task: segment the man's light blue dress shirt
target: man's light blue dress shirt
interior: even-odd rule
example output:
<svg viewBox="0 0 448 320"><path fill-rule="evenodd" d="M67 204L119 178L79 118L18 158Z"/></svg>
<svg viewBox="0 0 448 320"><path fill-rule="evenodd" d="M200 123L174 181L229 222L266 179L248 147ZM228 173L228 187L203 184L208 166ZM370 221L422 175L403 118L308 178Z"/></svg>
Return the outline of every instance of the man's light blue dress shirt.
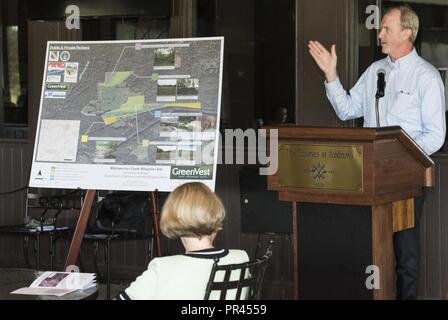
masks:
<svg viewBox="0 0 448 320"><path fill-rule="evenodd" d="M430 64L420 57L414 49L411 53L393 62L389 56L372 64L364 73L348 95L338 79L330 83L325 84L327 96L340 119L347 120L364 117L364 127L376 127L375 96L377 88L377 71L383 68L386 72L386 84L385 97L381 98L379 104L380 122L381 126L399 126L429 155L440 149L444 142L446 130L445 111L445 88L439 72Z"/></svg>

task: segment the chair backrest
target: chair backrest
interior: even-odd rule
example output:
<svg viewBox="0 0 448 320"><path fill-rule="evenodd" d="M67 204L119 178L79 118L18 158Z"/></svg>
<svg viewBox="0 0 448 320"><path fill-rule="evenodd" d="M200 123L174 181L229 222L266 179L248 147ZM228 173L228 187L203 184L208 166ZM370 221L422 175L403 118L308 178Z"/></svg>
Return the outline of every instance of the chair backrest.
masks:
<svg viewBox="0 0 448 320"><path fill-rule="evenodd" d="M150 209L149 198L148 194L144 192L114 192L108 194L100 201L94 204L94 214L90 215L87 229L87 233L92 234L144 234L149 232L151 228L151 218L149 213Z"/></svg>
<svg viewBox="0 0 448 320"><path fill-rule="evenodd" d="M263 257L249 262L237 264L219 265L219 259L215 259L205 293L204 300L209 300L213 292L219 293L219 299L222 300L230 299L241 300L259 300L265 272L272 255L274 241L270 240L267 250Z"/></svg>

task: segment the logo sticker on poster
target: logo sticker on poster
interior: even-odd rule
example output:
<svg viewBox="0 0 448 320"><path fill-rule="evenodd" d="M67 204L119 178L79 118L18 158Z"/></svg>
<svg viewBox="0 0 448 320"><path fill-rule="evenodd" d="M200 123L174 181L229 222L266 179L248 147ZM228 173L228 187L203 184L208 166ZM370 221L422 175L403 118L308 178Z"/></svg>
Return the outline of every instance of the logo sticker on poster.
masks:
<svg viewBox="0 0 448 320"><path fill-rule="evenodd" d="M62 51L60 55L60 60L65 62L69 60L70 58L70 53L67 51Z"/></svg>
<svg viewBox="0 0 448 320"><path fill-rule="evenodd" d="M49 52L49 56L48 60L51 61L58 61L59 59L59 51L51 51Z"/></svg>
<svg viewBox="0 0 448 320"><path fill-rule="evenodd" d="M68 90L68 86L67 84L57 83L58 84L54 83L56 84L46 84L46 89L49 90L64 90L64 91Z"/></svg>
<svg viewBox="0 0 448 320"><path fill-rule="evenodd" d="M171 169L171 174L170 179L189 180L211 180L213 177L213 166L203 166L199 167L183 166L172 166Z"/></svg>
<svg viewBox="0 0 448 320"><path fill-rule="evenodd" d="M77 82L78 72L78 63L76 62L72 62L70 63L66 63L65 67L64 82L69 83L75 83Z"/></svg>
<svg viewBox="0 0 448 320"><path fill-rule="evenodd" d="M45 91L45 95L44 93L45 98L60 99L65 99L66 97L66 92L64 91Z"/></svg>

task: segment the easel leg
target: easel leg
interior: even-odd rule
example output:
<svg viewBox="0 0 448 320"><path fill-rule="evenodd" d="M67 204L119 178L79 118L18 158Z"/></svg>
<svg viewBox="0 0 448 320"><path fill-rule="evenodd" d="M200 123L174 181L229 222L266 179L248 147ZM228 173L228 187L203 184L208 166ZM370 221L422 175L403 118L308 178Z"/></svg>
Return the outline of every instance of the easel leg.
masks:
<svg viewBox="0 0 448 320"><path fill-rule="evenodd" d="M83 204L73 236L70 247L68 255L65 263L64 270L66 270L68 266L75 265L83 238L90 214L92 205L96 194L96 190L88 190L86 194L85 200Z"/></svg>
<svg viewBox="0 0 448 320"><path fill-rule="evenodd" d="M159 220L158 216L159 216L157 201L157 190L155 191L150 192L151 211L152 227L153 231L154 249L154 256L156 257L160 257L161 255L160 237L159 224Z"/></svg>

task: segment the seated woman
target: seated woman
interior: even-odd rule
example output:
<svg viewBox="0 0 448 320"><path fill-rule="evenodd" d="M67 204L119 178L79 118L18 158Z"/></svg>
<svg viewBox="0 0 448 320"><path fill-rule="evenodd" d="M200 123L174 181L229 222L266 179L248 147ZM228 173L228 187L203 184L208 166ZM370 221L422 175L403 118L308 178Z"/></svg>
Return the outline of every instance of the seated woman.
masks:
<svg viewBox="0 0 448 320"><path fill-rule="evenodd" d="M185 250L185 254L155 258L150 262L146 271L141 275L125 290L117 295L118 300L156 299L161 300L198 300L203 299L215 257L219 259L219 264L230 264L247 262L249 258L246 252L242 250L236 250L218 249L213 246L213 242L218 231L222 229L222 224L225 217L225 210L221 201L207 186L201 183L187 183L177 188L170 194L165 203L162 210L160 225L162 233L170 239L180 238Z"/></svg>

